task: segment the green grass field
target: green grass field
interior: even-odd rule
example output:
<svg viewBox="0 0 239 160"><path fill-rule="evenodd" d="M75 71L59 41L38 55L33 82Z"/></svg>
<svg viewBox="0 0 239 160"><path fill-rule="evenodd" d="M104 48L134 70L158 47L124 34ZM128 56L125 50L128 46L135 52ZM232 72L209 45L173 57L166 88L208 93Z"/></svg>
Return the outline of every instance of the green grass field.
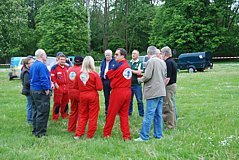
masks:
<svg viewBox="0 0 239 160"><path fill-rule="evenodd" d="M177 103L177 108L179 116L178 125L176 130L164 131L164 138L159 141L153 138L148 142L144 143L131 141L124 142L122 139L119 124L119 118L116 119L115 125L112 133L112 137L108 139L103 139L103 134L102 132L105 121L102 92L100 92L101 106L97 130L93 140L84 139L77 141L73 140L72 135L74 135L67 132L67 120L60 120L54 124L50 118L48 128L48 136L43 138L36 138L31 135L31 128L26 122L25 101L25 97L20 94L21 86L20 80L8 81L7 71L0 69L0 129L0 160L13 159L68 159L146 159L208 159L239 159L239 63L216 63L213 69L203 72L193 73L181 72L178 74ZM132 138L138 138L142 120L138 115L137 107L135 105L133 115L130 119L130 125Z"/></svg>

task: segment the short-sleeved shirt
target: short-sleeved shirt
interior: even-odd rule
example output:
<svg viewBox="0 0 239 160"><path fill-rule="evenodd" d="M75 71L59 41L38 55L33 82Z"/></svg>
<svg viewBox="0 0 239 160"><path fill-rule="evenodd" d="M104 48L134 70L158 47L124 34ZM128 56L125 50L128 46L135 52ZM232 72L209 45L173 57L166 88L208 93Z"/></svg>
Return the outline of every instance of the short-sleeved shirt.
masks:
<svg viewBox="0 0 239 160"><path fill-rule="evenodd" d="M167 68L167 78L170 78L170 80L168 84L166 85L169 85L175 83L176 83L177 77L177 65L175 61L174 61L172 57L170 57L165 60Z"/></svg>
<svg viewBox="0 0 239 160"><path fill-rule="evenodd" d="M143 63L138 59L135 61L131 60L127 62L129 63L132 70L139 70L143 71ZM132 72L132 84L130 85L140 85L138 82L137 77L138 79L138 75L137 74L133 74Z"/></svg>

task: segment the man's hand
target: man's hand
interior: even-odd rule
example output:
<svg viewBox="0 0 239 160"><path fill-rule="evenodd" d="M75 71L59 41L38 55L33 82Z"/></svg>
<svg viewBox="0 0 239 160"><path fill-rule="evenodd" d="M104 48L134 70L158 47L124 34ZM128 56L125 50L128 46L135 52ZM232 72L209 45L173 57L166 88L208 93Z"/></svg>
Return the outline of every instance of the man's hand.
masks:
<svg viewBox="0 0 239 160"><path fill-rule="evenodd" d="M50 91L48 90L45 91L46 95L49 95Z"/></svg>
<svg viewBox="0 0 239 160"><path fill-rule="evenodd" d="M138 70L137 75L142 75L142 71L140 70Z"/></svg>
<svg viewBox="0 0 239 160"><path fill-rule="evenodd" d="M54 83L56 89L60 88L58 87L60 86L56 83Z"/></svg>
<svg viewBox="0 0 239 160"><path fill-rule="evenodd" d="M137 79L139 84L142 83L142 77L138 78Z"/></svg>

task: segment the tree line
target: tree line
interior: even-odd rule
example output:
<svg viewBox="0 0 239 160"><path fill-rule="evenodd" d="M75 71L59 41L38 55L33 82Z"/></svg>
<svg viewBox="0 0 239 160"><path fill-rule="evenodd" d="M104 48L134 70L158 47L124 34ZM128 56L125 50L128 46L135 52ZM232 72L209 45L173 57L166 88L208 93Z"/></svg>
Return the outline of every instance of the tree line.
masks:
<svg viewBox="0 0 239 160"><path fill-rule="evenodd" d="M239 56L239 0L6 0L0 4L0 58L6 60L13 56L25 56L33 53L38 48L44 48L50 56L55 56L56 52L61 51L69 55L91 55L98 60L103 57L103 51L109 48L113 50L120 47L125 48L129 53L134 49L138 49L141 54L145 54L146 50L149 45L154 45L160 48L167 45L173 49L176 57L179 53L205 51L211 51L214 56Z"/></svg>

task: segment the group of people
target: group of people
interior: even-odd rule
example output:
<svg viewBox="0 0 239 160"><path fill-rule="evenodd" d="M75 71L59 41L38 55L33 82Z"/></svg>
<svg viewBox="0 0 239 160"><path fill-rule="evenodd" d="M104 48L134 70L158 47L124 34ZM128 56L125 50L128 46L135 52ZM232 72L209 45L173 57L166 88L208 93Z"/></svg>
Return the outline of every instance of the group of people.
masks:
<svg viewBox="0 0 239 160"><path fill-rule="evenodd" d="M57 52L57 61L49 73L45 64L47 56L45 50L39 49L35 52L36 61L31 56L25 59L21 76L23 88L21 93L27 96L27 122L33 125L33 129L32 134L37 137L41 137L46 135L48 121L50 109L50 100L52 89L54 93L54 102L52 112L52 117L53 121L57 121L60 113L63 120L68 118L68 132L75 132L74 140L80 139L85 133L85 129L88 122L88 130L85 137L92 139L97 128L97 124L100 107L98 91L103 89L105 101L105 110L106 122L103 131L104 138L110 138L116 116L119 115L120 119L120 127L124 141L131 140L129 121L129 116L131 116L133 111L133 100L135 95L137 100L139 116L143 117L143 122L139 137L135 141L148 141L152 121L154 118L154 137L158 139L162 139L163 133L162 134L163 119L166 123L166 127L170 129L176 128L176 110L175 101L177 72L176 71L176 64L172 58L171 48L165 47L160 50L153 46L147 48L147 55L149 58L144 72L143 68L143 64L139 59L139 50L133 50L132 55L132 60L128 61L126 58L127 53L125 49L119 48L115 51L114 58L111 50L105 50L105 57L102 61L100 67L100 74L96 73L94 59L90 56L82 57L77 55L74 60L74 66L70 67L66 65L66 56L61 52ZM144 111L143 94L146 101L146 107ZM70 115L68 115L68 103L70 100ZM144 83L144 93L142 93L142 87L141 83Z"/></svg>

